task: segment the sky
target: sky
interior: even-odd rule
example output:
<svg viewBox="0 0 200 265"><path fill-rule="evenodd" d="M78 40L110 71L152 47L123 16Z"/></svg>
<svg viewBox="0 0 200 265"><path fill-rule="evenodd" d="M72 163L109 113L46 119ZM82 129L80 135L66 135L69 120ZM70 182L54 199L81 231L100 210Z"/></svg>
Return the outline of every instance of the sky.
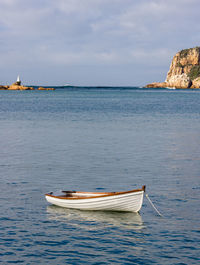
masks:
<svg viewBox="0 0 200 265"><path fill-rule="evenodd" d="M10 84L16 81L19 74L24 85L63 85L68 84L80 86L141 86L156 81L164 81L172 59L177 52L183 49L200 46L200 25L199 20L200 0L195 0L0 0L0 84Z"/></svg>

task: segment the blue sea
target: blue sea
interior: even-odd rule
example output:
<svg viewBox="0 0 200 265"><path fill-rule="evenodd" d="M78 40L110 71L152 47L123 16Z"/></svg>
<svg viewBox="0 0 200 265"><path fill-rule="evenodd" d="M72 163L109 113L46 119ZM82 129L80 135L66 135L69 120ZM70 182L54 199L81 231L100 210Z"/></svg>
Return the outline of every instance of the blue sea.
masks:
<svg viewBox="0 0 200 265"><path fill-rule="evenodd" d="M54 91L0 91L0 264L6 264L152 264L200 264L200 90L183 90L124 88L58 88ZM49 205L45 199L44 194L51 191L61 190L102 191L121 191L139 188L145 184L147 188L147 193L163 217L158 216L145 197L140 214L112 212L99 212L71 210Z"/></svg>

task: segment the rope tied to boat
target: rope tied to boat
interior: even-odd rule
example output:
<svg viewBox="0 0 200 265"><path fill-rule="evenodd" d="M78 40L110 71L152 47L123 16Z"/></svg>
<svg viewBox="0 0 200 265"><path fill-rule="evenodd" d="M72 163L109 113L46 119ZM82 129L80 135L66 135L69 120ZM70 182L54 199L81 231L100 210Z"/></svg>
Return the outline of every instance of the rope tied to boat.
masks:
<svg viewBox="0 0 200 265"><path fill-rule="evenodd" d="M151 205L157 213L159 216L163 217L163 216L158 210L153 203L149 197L150 196L146 193L145 192L146 197Z"/></svg>

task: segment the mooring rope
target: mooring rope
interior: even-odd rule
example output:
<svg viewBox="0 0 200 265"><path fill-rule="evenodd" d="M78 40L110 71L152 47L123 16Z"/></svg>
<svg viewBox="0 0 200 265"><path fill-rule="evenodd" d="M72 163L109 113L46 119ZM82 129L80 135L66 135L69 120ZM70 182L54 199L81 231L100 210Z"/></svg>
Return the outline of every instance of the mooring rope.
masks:
<svg viewBox="0 0 200 265"><path fill-rule="evenodd" d="M150 198L149 198L148 194L145 193L145 194L151 205L155 210L158 214L159 216L163 217L163 216L154 205Z"/></svg>

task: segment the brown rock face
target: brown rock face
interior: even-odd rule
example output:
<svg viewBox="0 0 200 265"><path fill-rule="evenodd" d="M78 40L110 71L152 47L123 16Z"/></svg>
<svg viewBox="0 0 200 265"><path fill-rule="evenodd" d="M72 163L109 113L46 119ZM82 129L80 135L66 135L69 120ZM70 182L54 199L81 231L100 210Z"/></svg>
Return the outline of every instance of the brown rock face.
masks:
<svg viewBox="0 0 200 265"><path fill-rule="evenodd" d="M38 90L56 90L53 88L49 88L39 87Z"/></svg>
<svg viewBox="0 0 200 265"><path fill-rule="evenodd" d="M4 86L0 85L0 90L7 90L8 86Z"/></svg>
<svg viewBox="0 0 200 265"><path fill-rule="evenodd" d="M165 87L186 88L200 88L200 47L196 47L194 48L186 49L179 52L174 56L170 66L169 72L167 74L166 81L162 83L157 83L160 84L165 84ZM154 83L150 84L149 84L145 87L152 87L151 85L156 84Z"/></svg>
<svg viewBox="0 0 200 265"><path fill-rule="evenodd" d="M172 75L166 83L167 83L167 87L170 87L181 88L185 89L190 87L192 83L190 79L187 75L188 74L182 73L184 74L176 75Z"/></svg>
<svg viewBox="0 0 200 265"><path fill-rule="evenodd" d="M197 78L192 81L192 85L191 88L200 88L200 77Z"/></svg>
<svg viewBox="0 0 200 265"><path fill-rule="evenodd" d="M153 82L155 83L148 84L144 87L148 88L163 88L167 87L166 82Z"/></svg>
<svg viewBox="0 0 200 265"><path fill-rule="evenodd" d="M34 88L32 87L27 87L19 85L16 85L15 83L7 88L9 89L7 90L34 90Z"/></svg>

